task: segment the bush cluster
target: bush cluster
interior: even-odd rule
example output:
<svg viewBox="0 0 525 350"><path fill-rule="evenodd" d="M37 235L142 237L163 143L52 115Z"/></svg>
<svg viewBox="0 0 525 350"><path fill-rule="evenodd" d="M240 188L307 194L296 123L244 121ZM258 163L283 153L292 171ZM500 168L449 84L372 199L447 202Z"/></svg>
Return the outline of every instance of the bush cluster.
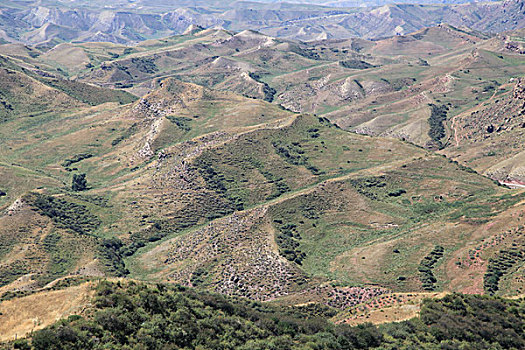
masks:
<svg viewBox="0 0 525 350"><path fill-rule="evenodd" d="M94 215L91 214L87 207L59 198L37 193L32 193L24 198L30 203L34 205L35 209L40 213L52 219L56 226L62 228L69 229L80 234L88 234L98 228L101 223L100 219Z"/></svg>
<svg viewBox="0 0 525 350"><path fill-rule="evenodd" d="M305 257L306 259L306 254L299 249L300 244L299 242L302 238L300 234L296 229L297 228L295 224L285 224L280 220L274 220L275 224L279 224L278 230L280 231L276 235L276 242L279 248L280 254L288 260L296 263L301 265Z"/></svg>
<svg viewBox="0 0 525 350"><path fill-rule="evenodd" d="M448 107L445 105L438 106L434 104L430 104L431 114L428 120L430 128L428 132L430 139L434 141L440 147L442 146L441 141L442 138L445 137L445 128L444 123L447 118Z"/></svg>
<svg viewBox="0 0 525 350"><path fill-rule="evenodd" d="M433 273L433 269L438 261L443 255L444 251L443 247L438 245L421 261L418 269L420 274L420 278L424 290L431 291L435 289L435 284L437 281Z"/></svg>
<svg viewBox="0 0 525 350"><path fill-rule="evenodd" d="M507 300L486 296L451 294L440 300L424 300L420 317L406 321L378 326L367 324L352 327L344 324L334 325L326 320L332 313L323 309L308 307L282 307L226 297L176 286L157 285L153 287L142 284L100 282L93 303L94 310L88 317L72 316L33 334L32 341L19 340L14 344L16 349L54 350L63 349L214 349L269 350L330 349L335 350L358 349L521 349L525 348L525 300Z"/></svg>
<svg viewBox="0 0 525 350"><path fill-rule="evenodd" d="M189 124L192 120L191 118L183 117L170 116L166 116L166 117L169 121L173 123L181 130L186 132L191 131L191 127Z"/></svg>
<svg viewBox="0 0 525 350"><path fill-rule="evenodd" d="M487 271L484 277L484 289L487 293L492 294L496 293L499 289L499 282L501 278L509 270L519 262L525 261L525 252L522 247L512 247L507 250L500 250L495 257L489 259Z"/></svg>

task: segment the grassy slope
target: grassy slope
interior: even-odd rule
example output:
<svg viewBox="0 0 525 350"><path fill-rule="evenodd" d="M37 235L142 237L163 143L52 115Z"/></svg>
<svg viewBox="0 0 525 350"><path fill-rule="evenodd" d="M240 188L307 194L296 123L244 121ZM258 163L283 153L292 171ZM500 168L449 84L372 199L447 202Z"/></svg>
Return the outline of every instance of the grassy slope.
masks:
<svg viewBox="0 0 525 350"><path fill-rule="evenodd" d="M331 297L315 289L321 285L359 286L369 288L379 285L399 291L422 291L424 275L420 270L421 263L439 244L445 251L432 267L433 289L483 292L483 277L491 259L506 255L501 251L521 242L523 196L498 187L491 181L428 151L391 139L361 136L336 128L321 117L295 116L269 103L167 79L154 82L158 89L132 105L97 104L105 90L97 89L91 108L80 102L75 110L55 110L30 117L24 113L3 123L1 171L11 178L1 187L8 195L0 198L0 206L4 209L29 190L47 186L43 192L63 199L72 211L59 221L38 211L31 201L19 211L1 217L2 222L27 223L18 234L25 239L16 242L14 228L4 224L1 237L7 243L2 267L7 283L30 273L39 274L20 284L40 286L54 278L78 271L89 275L121 273L123 256L135 277L153 280L170 280L261 300L286 297L283 302L295 303ZM165 60L155 61L160 76L173 74L165 70L173 61L218 54L230 57L229 64L251 64L264 73L257 79L270 83L282 81L281 89L288 89L298 76L299 85L313 76L320 81L325 68L334 74L324 84L337 84L347 80L362 93L367 87L362 81L380 81L380 75L390 72L389 90L394 80L417 72L415 92L407 93L398 106L410 106L410 98L442 83L447 89L458 86L466 89L471 76L482 77L481 88L488 79L498 78L482 62L517 72L522 64L513 55L498 57L485 50L468 62L469 78L448 77L438 62L448 56L436 57L430 68L387 57L370 58L370 62L386 66L356 71L333 63L346 55L343 51L315 52L276 41L269 51L277 53L270 68L263 68L265 60L248 52L266 36L247 39L222 32L213 34L229 39L224 45L208 44L209 53L199 54L198 36L185 44L180 38L151 44ZM74 92L63 93L19 69L15 73L41 89L69 99L85 95L84 84L65 85ZM519 277L523 267L519 262L503 272L498 293L513 294L523 285ZM410 90L406 87L377 99L373 95L358 103L370 113L384 113L387 104ZM101 222L85 236L60 222L77 218L78 211ZM90 192L80 198L68 192L72 172L87 173ZM132 52L117 63L133 62L130 69L143 70L137 82L150 80L148 61L131 61L144 55ZM211 73L205 65L181 70L187 75ZM284 74L284 62L300 64L298 73ZM212 59L209 68L215 62L230 78L235 75L220 60ZM449 63L469 55L460 50L451 52ZM44 240L56 234L62 238L45 249ZM127 94L106 95L115 102L126 102ZM64 162L84 154L92 156L66 166ZM432 97L452 101L447 90ZM417 110L400 117L423 119ZM372 99L385 105L376 108L366 104ZM446 82L430 77L444 73ZM123 243L103 240L118 237ZM37 258L47 263L43 266L36 265ZM470 91L465 101L475 95Z"/></svg>
<svg viewBox="0 0 525 350"><path fill-rule="evenodd" d="M63 193L69 182L72 168L87 173L92 192L110 204L111 210L82 198L66 198L87 207L102 223L92 231L96 238L88 240L87 246L103 246L103 238L119 237L126 243L120 254L132 254L139 246L161 239L163 243L148 254L148 267L141 264L142 255L129 261L134 275L149 278L191 279L196 271L209 273L201 283L216 289L223 277L225 252L209 254L206 247L214 244L215 224L220 228L226 218L211 222L211 238L192 259L185 257L183 275L170 276L181 264L162 265L173 238L183 233L192 245L191 237L200 233L191 229L238 210L246 210L246 228L255 227L259 238L248 243L248 251L270 252L273 265L260 267L278 281L273 291L266 290L273 279L261 281L250 267L241 267L246 250L241 245L226 248L239 260L232 263L239 268L235 273L250 276L245 286L265 286L256 298L285 295L315 285L320 281L337 280L344 284L364 285L379 284L403 291L420 290L418 264L433 247L427 240L439 230L448 240L446 257L436 267L439 281L435 288L444 288L457 277L446 265L457 251L467 250L466 237L487 238L496 232L475 233L482 223L481 216L504 211L518 198L508 198L490 210L485 203L496 203L502 192L490 182L425 151L393 140L360 136L333 127L325 119L307 116L290 118L288 113L263 102L166 80L160 89L131 106L103 105L71 113L45 115L34 119L20 118L7 122L5 132L6 165L19 161L18 168L41 176L52 193ZM80 268L96 255L74 256L60 268L44 269L42 281ZM5 206L31 186L23 188L19 180L9 186ZM150 144L154 153L163 150L159 159L139 155L145 144ZM64 161L80 154L91 154L90 158L65 166ZM295 225L292 240L283 238L286 223ZM282 281L277 271L282 268L294 276L291 281ZM115 260L101 270L114 271L121 264L118 255ZM223 292L244 295L243 289L234 284ZM285 258L305 253L300 265ZM469 287L475 282L458 281L459 291ZM458 221L463 233L458 237L458 228L442 223ZM64 229L50 223L47 234ZM41 254L52 259L52 253L40 250ZM36 271L32 266L18 274ZM159 114L160 109L170 111L167 115ZM99 274L100 266L89 272ZM479 270L472 278L480 280ZM390 254L389 248L401 252Z"/></svg>
<svg viewBox="0 0 525 350"><path fill-rule="evenodd" d="M235 209L244 210L228 219L218 219L205 228L185 233L182 237L169 239L151 250L141 250L139 256L131 261L132 272L146 278L166 278L185 283L204 273L204 285L222 290L227 268L233 276L244 276L252 282L268 289L268 282L257 278L258 268L270 277L279 266L277 257L274 266L245 267L257 266L256 253L261 249L269 254L294 255L286 250L306 253L303 261L287 262L287 270L297 278L297 267L313 280L336 280L343 284L372 285L377 284L404 291L421 289L419 264L437 243L431 243L437 235L447 254L435 267L438 280L432 288L457 289L478 288L483 272L478 270L466 279L452 271L449 263L453 264L458 253L464 254L470 245L500 233L501 225L518 228L520 218L507 219L520 212L512 207L522 199L522 195L515 196L486 179L443 158L393 140L368 138L345 132L305 115L277 132L255 131L201 154L188 167L196 169L194 176L203 175L206 188L233 208L216 214L222 216ZM281 281L282 290L270 288L267 296L289 294L295 287ZM229 293L243 295L244 280L223 290ZM224 224L240 219L239 232L224 231ZM283 234L292 236L294 248L278 237ZM254 230L252 242L243 243L245 233ZM184 206L171 214L179 218L189 208ZM494 229L484 229L490 216ZM187 192L185 200L191 202L193 197ZM195 211L192 218L202 215ZM292 231L283 227L293 225ZM217 245L223 248L208 250ZM264 293L255 297L264 299ZM296 282L305 287L299 278Z"/></svg>
<svg viewBox="0 0 525 350"><path fill-rule="evenodd" d="M355 40L316 42L307 45L248 32L235 35L224 31L208 30L161 40L149 41L132 49L116 48L94 44L75 44L77 49L83 49L92 60L93 68L70 73L79 74L80 80L109 86L124 87L129 91L142 95L151 89L150 79L170 76L212 88L230 91L276 102L295 111L323 114L342 127L369 134L402 138L423 146L435 147L436 143L429 136L430 104L448 106L447 119L444 124L445 136L440 141L443 147L453 147L454 117L473 112L482 102L493 103L492 93L511 78L520 76L524 62L521 56L504 46L509 40L515 44L520 34L490 38L480 33L444 25L418 31L408 35L371 42ZM509 164L487 158L488 164L468 163L477 170L484 171L494 165L489 174L498 177L507 176ZM468 153L473 144L457 150L461 159L470 162Z"/></svg>

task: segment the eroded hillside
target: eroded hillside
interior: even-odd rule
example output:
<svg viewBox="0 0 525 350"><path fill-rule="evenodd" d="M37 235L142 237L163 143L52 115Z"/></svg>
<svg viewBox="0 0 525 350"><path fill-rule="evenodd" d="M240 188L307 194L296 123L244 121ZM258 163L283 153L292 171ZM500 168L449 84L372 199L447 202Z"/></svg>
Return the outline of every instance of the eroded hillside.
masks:
<svg viewBox="0 0 525 350"><path fill-rule="evenodd" d="M287 39L307 41L355 37L375 39L414 32L423 28L445 23L460 27L468 27L489 33L495 33L524 27L523 0L472 2L465 0L424 0L415 6L409 1L372 0L362 1L293 1L282 3L264 0L254 1L170 1L154 2L147 0L102 2L93 0L86 4L79 0L66 1L30 0L15 3L5 2L0 5L0 39L4 42L19 42L50 49L57 44L73 42L110 42L118 44L129 44L174 35L183 34L190 25L206 28L222 27L234 31L250 29L261 30L266 34Z"/></svg>
<svg viewBox="0 0 525 350"><path fill-rule="evenodd" d="M133 47L104 43L58 45L50 50L2 44L0 96L0 278L1 295L6 299L46 292L57 283L75 283L98 278L115 277L175 284L281 305L323 305L337 322L359 323L371 316L382 323L381 309L398 320L414 316L413 307L425 297L454 292L515 296L524 293L523 266L525 195L521 189L510 189L497 181L522 185L524 82L521 31L494 36L442 24L407 35L372 41L359 39L327 40L308 43L276 38L253 31L235 33L220 29L189 28L185 35L147 41ZM61 62L64 52L72 54L72 65Z"/></svg>

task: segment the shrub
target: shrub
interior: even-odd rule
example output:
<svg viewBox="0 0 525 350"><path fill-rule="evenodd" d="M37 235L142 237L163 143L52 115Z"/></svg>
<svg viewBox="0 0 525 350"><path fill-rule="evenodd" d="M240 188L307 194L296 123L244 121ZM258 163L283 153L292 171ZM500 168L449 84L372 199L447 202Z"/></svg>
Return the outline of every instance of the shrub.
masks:
<svg viewBox="0 0 525 350"><path fill-rule="evenodd" d="M369 323L354 327L344 324L335 325L326 320L332 313L310 313L308 307L291 307L257 303L199 291L178 286L159 284L152 286L130 282L119 283L101 282L97 288L92 310L86 318L79 317L69 318L34 333L32 345L34 349L215 349L284 349L289 350L312 349L525 349L524 318L525 300L505 300L486 296L451 294L440 300L423 300L420 317L401 322L382 325L377 327Z"/></svg>
<svg viewBox="0 0 525 350"><path fill-rule="evenodd" d="M66 159L62 164L63 167L68 167L73 164L89 158L93 157L93 155L88 153L82 153L74 156L70 159Z"/></svg>
<svg viewBox="0 0 525 350"><path fill-rule="evenodd" d="M499 251L494 258L489 259L487 271L484 276L484 290L491 295L495 294L499 289L499 281L509 270L517 264L525 259L525 251L523 246L520 247L516 246L509 249Z"/></svg>
<svg viewBox="0 0 525 350"><path fill-rule="evenodd" d="M430 103L431 110L431 114L428 120L430 127L428 134L431 140L433 140L440 148L442 145L441 140L445 135L445 130L444 123L447 118L448 107L446 105L438 106Z"/></svg>
<svg viewBox="0 0 525 350"><path fill-rule="evenodd" d="M339 63L342 67L352 69L359 69L359 70L372 68L375 67L375 66L368 63L364 61L360 60L353 59L353 60L340 61Z"/></svg>
<svg viewBox="0 0 525 350"><path fill-rule="evenodd" d="M87 189L87 185L86 174L74 174L72 180L72 190L75 191L83 191Z"/></svg>
<svg viewBox="0 0 525 350"><path fill-rule="evenodd" d="M186 132L191 130L191 126L189 124L192 120L191 118L183 117L170 116L166 116L166 117L170 122L174 123L177 127L183 131L187 131Z"/></svg>
<svg viewBox="0 0 525 350"><path fill-rule="evenodd" d="M443 247L438 245L421 261L418 269L420 273L420 279L423 285L423 289L428 290L426 291L431 291L435 289L435 284L437 281L432 271L435 265L438 261L443 255L444 249Z"/></svg>
<svg viewBox="0 0 525 350"><path fill-rule="evenodd" d="M92 215L86 207L63 199L36 193L32 193L24 198L24 199L35 206L35 210L39 211L41 214L51 218L58 227L69 229L80 234L88 234L97 228L102 223L96 216Z"/></svg>

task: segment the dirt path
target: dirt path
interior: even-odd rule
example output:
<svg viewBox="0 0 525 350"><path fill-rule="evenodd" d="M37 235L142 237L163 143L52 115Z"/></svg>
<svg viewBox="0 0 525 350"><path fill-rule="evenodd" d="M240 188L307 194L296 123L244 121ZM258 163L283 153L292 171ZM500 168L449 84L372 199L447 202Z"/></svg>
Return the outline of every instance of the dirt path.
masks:
<svg viewBox="0 0 525 350"><path fill-rule="evenodd" d="M410 157L386 164L366 169L361 170L341 176L328 179L324 181L314 184L311 186L295 191L287 193L273 200L261 203L246 210L251 210L257 208L279 204L290 199L313 192L316 189L328 183L339 182L358 177L369 175L380 175L389 170L400 166L408 162L418 159L419 157L413 156L415 157Z"/></svg>
<svg viewBox="0 0 525 350"><path fill-rule="evenodd" d="M458 147L460 142L458 132L458 128L456 124L457 122L457 118L461 116L461 114L459 114L452 118L451 129L453 130L454 134L454 140L457 148Z"/></svg>
<svg viewBox="0 0 525 350"><path fill-rule="evenodd" d="M454 132L454 138L456 145L456 147L459 147L460 140L459 135L457 123L457 119L462 116L472 112L473 111L484 103L486 103L492 100L494 100L497 94L498 90L496 89L491 97L486 100L481 102L472 108L461 113L455 116L451 119L451 128Z"/></svg>

